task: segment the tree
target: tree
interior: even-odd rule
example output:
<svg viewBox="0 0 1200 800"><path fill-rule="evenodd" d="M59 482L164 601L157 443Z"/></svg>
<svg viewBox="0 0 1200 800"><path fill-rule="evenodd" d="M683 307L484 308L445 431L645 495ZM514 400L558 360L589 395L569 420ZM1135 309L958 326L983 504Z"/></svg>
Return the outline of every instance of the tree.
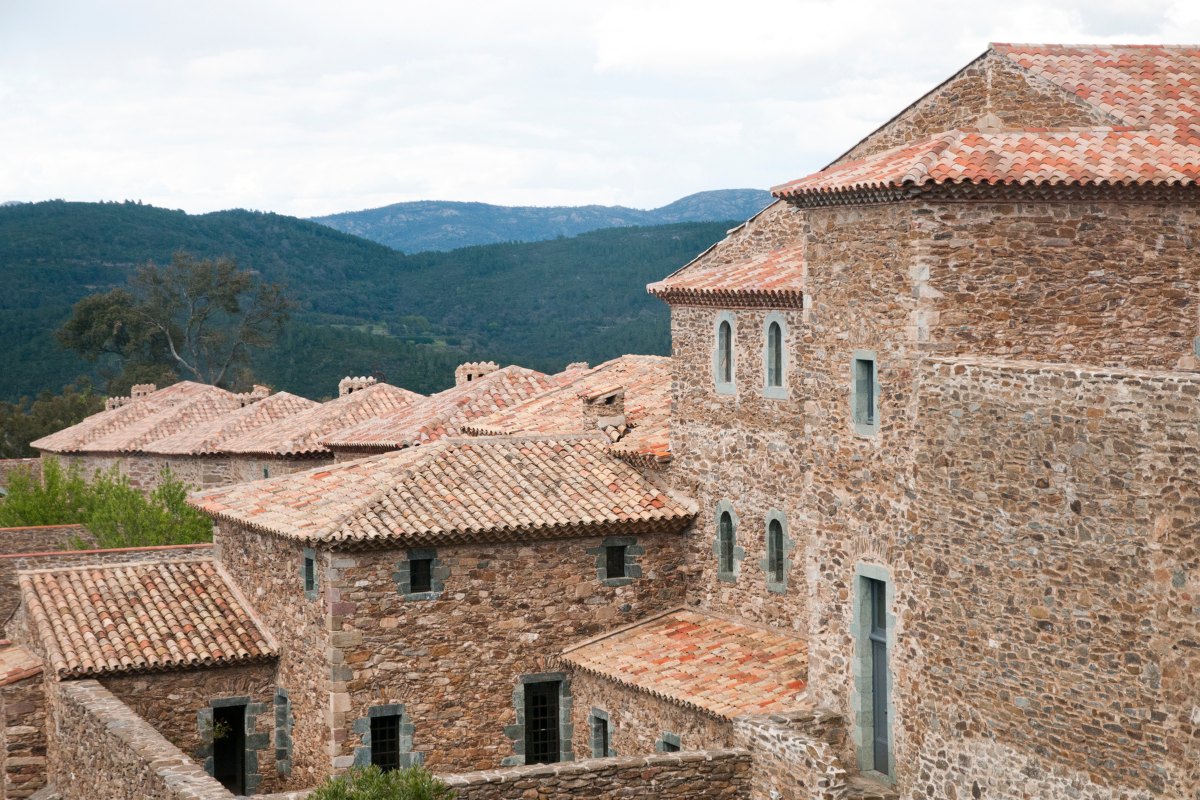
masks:
<svg viewBox="0 0 1200 800"><path fill-rule="evenodd" d="M28 446L30 442L80 422L87 417L104 409L104 398L94 392L91 383L85 378L78 378L74 385L64 386L62 395L54 396L47 390L41 393L31 404L28 398L22 398L19 403L0 403L0 458L8 459L36 457L39 453Z"/></svg>
<svg viewBox="0 0 1200 800"><path fill-rule="evenodd" d="M245 368L252 348L265 348L277 338L295 305L281 284L265 284L249 271L239 270L235 258L199 259L179 251L164 268L150 261L138 269L127 288L90 296L76 303L72 315L55 334L61 345L92 361L111 354L122 362L122 384L174 372L199 382L223 386L239 374L249 379Z"/></svg>

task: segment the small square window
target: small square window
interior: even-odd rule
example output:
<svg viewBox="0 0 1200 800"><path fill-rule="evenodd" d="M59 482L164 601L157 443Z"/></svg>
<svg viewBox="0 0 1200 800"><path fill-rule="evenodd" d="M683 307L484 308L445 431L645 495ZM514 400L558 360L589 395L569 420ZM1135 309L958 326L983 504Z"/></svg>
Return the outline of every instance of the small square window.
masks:
<svg viewBox="0 0 1200 800"><path fill-rule="evenodd" d="M426 593L432 591L432 559L416 559L409 561L410 579L410 593Z"/></svg>
<svg viewBox="0 0 1200 800"><path fill-rule="evenodd" d="M315 568L315 559L311 557L304 557L304 590L307 592L315 591L316 587Z"/></svg>
<svg viewBox="0 0 1200 800"><path fill-rule="evenodd" d="M626 546L610 546L606 547L606 577L609 579L626 577L625 561L626 557Z"/></svg>

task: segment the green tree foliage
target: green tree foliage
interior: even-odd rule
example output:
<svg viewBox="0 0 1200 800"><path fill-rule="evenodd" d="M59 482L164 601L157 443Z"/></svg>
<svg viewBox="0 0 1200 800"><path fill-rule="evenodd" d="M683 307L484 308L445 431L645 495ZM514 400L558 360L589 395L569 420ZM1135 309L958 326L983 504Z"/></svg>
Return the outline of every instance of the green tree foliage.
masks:
<svg viewBox="0 0 1200 800"><path fill-rule="evenodd" d="M48 390L44 391L31 403L27 396L16 403L0 402L0 458L9 459L36 457L38 452L28 446L30 442L80 422L87 417L104 409L104 397L94 393L89 380L79 378L74 385L65 386L61 395L52 395Z"/></svg>
<svg viewBox="0 0 1200 800"><path fill-rule="evenodd" d="M328 779L308 795L308 800L452 800L457 793L423 766L417 766L385 772L373 765L363 768L355 768L340 776Z"/></svg>
<svg viewBox="0 0 1200 800"><path fill-rule="evenodd" d="M161 473L160 485L148 498L132 486L114 467L108 471L97 470L91 481L86 480L77 463L65 468L56 458L45 458L42 478L39 482L29 471L19 470L10 475L8 494L0 503L0 527L75 524L85 525L94 536L99 548L120 548L198 543L212 541L212 524L210 519L185 503L188 488L167 469Z"/></svg>

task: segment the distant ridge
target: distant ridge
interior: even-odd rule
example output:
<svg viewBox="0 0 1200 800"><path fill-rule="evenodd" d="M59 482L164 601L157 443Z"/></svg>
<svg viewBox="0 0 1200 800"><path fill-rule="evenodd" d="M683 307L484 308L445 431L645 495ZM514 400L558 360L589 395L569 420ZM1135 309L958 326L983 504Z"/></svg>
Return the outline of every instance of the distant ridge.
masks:
<svg viewBox="0 0 1200 800"><path fill-rule="evenodd" d="M514 241L540 241L563 236L571 237L602 228L747 219L769 204L772 198L768 191L752 189L731 189L695 193L657 209L643 210L614 206L507 207L475 202L425 201L398 203L378 208L310 218L315 222L410 253L425 251L445 251L468 246Z"/></svg>

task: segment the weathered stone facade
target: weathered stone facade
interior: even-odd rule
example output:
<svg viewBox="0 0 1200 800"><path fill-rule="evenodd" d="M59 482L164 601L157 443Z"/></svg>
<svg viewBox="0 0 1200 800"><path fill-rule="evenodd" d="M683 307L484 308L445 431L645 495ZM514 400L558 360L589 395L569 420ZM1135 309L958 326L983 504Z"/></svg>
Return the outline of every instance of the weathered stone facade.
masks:
<svg viewBox="0 0 1200 800"><path fill-rule="evenodd" d="M8 486L10 478L15 472L21 471L30 472L34 478L40 480L41 472L41 461L37 458L26 458L22 459L0 459L0 490Z"/></svg>
<svg viewBox="0 0 1200 800"><path fill-rule="evenodd" d="M16 554L43 553L69 548L76 540L87 543L94 543L94 538L83 525L58 525L0 529L0 639L5 637L4 624L20 604L16 576L17 565L22 559L11 557Z"/></svg>
<svg viewBox="0 0 1200 800"><path fill-rule="evenodd" d="M46 721L47 711L41 672L39 668L31 675L0 685L0 783L0 799L9 800L28 797L46 785L47 757Z"/></svg>

